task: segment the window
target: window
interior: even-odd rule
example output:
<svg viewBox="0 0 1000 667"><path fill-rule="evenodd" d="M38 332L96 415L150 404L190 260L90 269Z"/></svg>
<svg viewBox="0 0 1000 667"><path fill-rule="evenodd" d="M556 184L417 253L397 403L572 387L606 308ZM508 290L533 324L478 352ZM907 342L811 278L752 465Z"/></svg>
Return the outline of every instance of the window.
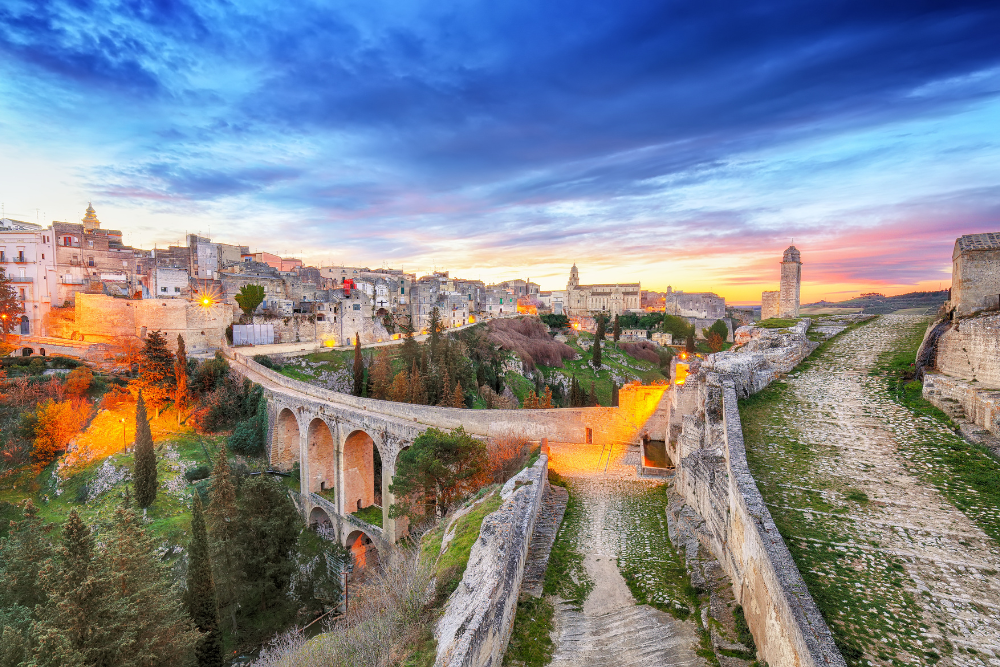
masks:
<svg viewBox="0 0 1000 667"><path fill-rule="evenodd" d="M68 236L64 236L66 237L63 237L63 245L64 247L68 247L72 246L72 237Z"/></svg>
<svg viewBox="0 0 1000 667"><path fill-rule="evenodd" d="M43 260L45 259L45 255L43 252L41 255L41 259Z"/></svg>
<svg viewBox="0 0 1000 667"><path fill-rule="evenodd" d="M88 247L94 248L93 242L94 241L90 240L88 242Z"/></svg>
<svg viewBox="0 0 1000 667"><path fill-rule="evenodd" d="M161 293L167 293L167 287L161 287Z"/></svg>
<svg viewBox="0 0 1000 667"><path fill-rule="evenodd" d="M88 266L93 267L95 266L95 262L93 257L89 257L88 260Z"/></svg>
<svg viewBox="0 0 1000 667"><path fill-rule="evenodd" d="M353 310L360 311L361 309L361 305L356 303L357 304L353 304Z"/></svg>
<svg viewBox="0 0 1000 667"><path fill-rule="evenodd" d="M176 293L180 293L182 288L174 286L174 292Z"/></svg>

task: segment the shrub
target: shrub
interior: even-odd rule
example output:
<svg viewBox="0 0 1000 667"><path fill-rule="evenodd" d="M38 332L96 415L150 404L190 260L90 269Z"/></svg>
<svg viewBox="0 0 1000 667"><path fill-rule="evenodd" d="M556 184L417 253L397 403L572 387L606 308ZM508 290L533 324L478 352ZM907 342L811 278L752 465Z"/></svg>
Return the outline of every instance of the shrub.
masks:
<svg viewBox="0 0 1000 667"><path fill-rule="evenodd" d="M211 468L206 465L200 465L189 469L184 472L184 476L188 482L193 483L200 480L208 478L211 474Z"/></svg>
<svg viewBox="0 0 1000 667"><path fill-rule="evenodd" d="M508 431L491 437L487 440L487 468L491 481L495 483L500 483L504 482L516 473L524 464L527 458L529 440L521 434Z"/></svg>
<svg viewBox="0 0 1000 667"><path fill-rule="evenodd" d="M619 344L621 349L628 355L640 360L662 365L660 355L658 351L659 348L654 343L647 341L640 341L636 342L627 342Z"/></svg>
<svg viewBox="0 0 1000 667"><path fill-rule="evenodd" d="M574 358L576 353L570 346L555 340L548 334L548 328L540 319L533 317L521 317L517 318L493 320L489 323L487 336L490 342L518 355L527 370L533 370L537 364L562 368L562 360Z"/></svg>

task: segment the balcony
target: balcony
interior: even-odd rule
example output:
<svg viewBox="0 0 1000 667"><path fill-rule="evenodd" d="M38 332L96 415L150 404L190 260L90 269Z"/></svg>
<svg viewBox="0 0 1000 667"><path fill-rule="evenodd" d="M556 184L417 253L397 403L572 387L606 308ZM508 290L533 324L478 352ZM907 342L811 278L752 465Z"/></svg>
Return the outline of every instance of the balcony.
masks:
<svg viewBox="0 0 1000 667"><path fill-rule="evenodd" d="M82 285L85 283L85 279L72 276L62 276L59 283L66 285Z"/></svg>
<svg viewBox="0 0 1000 667"><path fill-rule="evenodd" d="M34 279L33 277L25 276L9 276L12 283L32 283Z"/></svg>

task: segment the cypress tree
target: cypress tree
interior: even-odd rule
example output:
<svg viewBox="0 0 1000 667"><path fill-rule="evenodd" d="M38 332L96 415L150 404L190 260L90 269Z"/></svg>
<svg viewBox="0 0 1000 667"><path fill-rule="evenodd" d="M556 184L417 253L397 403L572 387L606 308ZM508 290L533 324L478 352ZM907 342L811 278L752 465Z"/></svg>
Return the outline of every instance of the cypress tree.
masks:
<svg viewBox="0 0 1000 667"><path fill-rule="evenodd" d="M451 407L458 408L466 408L464 393L462 389L461 383L456 383L452 399Z"/></svg>
<svg viewBox="0 0 1000 667"><path fill-rule="evenodd" d="M613 383L612 388L612 401L611 405L614 407L619 407L619 402L620 398L619 393L619 387L617 383Z"/></svg>
<svg viewBox="0 0 1000 667"><path fill-rule="evenodd" d="M599 404L596 393L596 386L594 382L592 382L589 394L587 397L587 402L588 406L592 407L599 406Z"/></svg>
<svg viewBox="0 0 1000 667"><path fill-rule="evenodd" d="M217 457L213 472L211 491L211 501L206 513L208 532L211 538L211 561L215 571L214 581L220 610L227 610L232 632L237 630L236 609L239 596L241 570L238 565L235 542L238 516L235 490L228 461L226 448L224 444Z"/></svg>
<svg viewBox="0 0 1000 667"><path fill-rule="evenodd" d="M695 327L692 325L687 333L685 350L689 354L695 353Z"/></svg>
<svg viewBox="0 0 1000 667"><path fill-rule="evenodd" d="M451 377L450 376L449 370L445 364L439 393L440 397L439 406L450 406L452 397Z"/></svg>
<svg viewBox="0 0 1000 667"><path fill-rule="evenodd" d="M157 479L156 460L150 428L146 413L146 407L142 392L140 391L136 407L136 437L134 447L134 460L133 477L136 493L136 501L140 508L147 508L155 501L157 490Z"/></svg>
<svg viewBox="0 0 1000 667"><path fill-rule="evenodd" d="M238 530L236 536L237 551L244 578L241 607L245 609L265 611L282 603L296 565L290 554L297 542L301 520L283 485L269 476L263 475L248 479L238 502Z"/></svg>
<svg viewBox="0 0 1000 667"><path fill-rule="evenodd" d="M3 584L0 588L0 608L20 606L32 611L36 605L44 604L47 598L46 589L39 583L39 573L44 563L52 554L52 547L48 540L43 522L39 516L37 508L30 499L23 502L23 518L19 521L11 523L9 534L6 539L0 539L0 580Z"/></svg>
<svg viewBox="0 0 1000 667"><path fill-rule="evenodd" d="M360 335L357 333L355 343L353 369L353 394L356 396L362 396L364 385L364 369L360 341Z"/></svg>
<svg viewBox="0 0 1000 667"><path fill-rule="evenodd" d="M613 327L613 339L616 344L619 341L621 333L620 323L619 320L619 316L616 314L614 318Z"/></svg>
<svg viewBox="0 0 1000 667"><path fill-rule="evenodd" d="M188 611L196 627L203 633L196 644L195 651L198 667L222 667L223 661L218 609L208 543L206 527L199 493L194 493L194 499L192 525L192 537L189 549L189 562L187 576L187 593Z"/></svg>
<svg viewBox="0 0 1000 667"><path fill-rule="evenodd" d="M553 406L552 397L553 399L552 391L549 385L545 385L544 396L540 407L544 409L549 409L555 407Z"/></svg>
<svg viewBox="0 0 1000 667"><path fill-rule="evenodd" d="M181 425L182 417L182 413L186 405L188 391L187 388L187 362L185 345L184 340L182 335L178 334L177 339L177 350L174 363L174 375L176 380L175 397L175 405L177 412L177 422Z"/></svg>
<svg viewBox="0 0 1000 667"><path fill-rule="evenodd" d="M438 346L440 342L440 333L441 327L439 310L436 306L432 309L429 326L429 340L430 356L432 363L438 359Z"/></svg>
<svg viewBox="0 0 1000 667"><path fill-rule="evenodd" d="M601 343L603 336L595 337L592 350L592 359L595 369L600 368L602 364L601 347ZM600 332L602 324L598 324L598 331Z"/></svg>
<svg viewBox="0 0 1000 667"><path fill-rule="evenodd" d="M416 360L414 360L412 369L410 376L409 402L413 404L426 404L426 394L423 379L418 365Z"/></svg>

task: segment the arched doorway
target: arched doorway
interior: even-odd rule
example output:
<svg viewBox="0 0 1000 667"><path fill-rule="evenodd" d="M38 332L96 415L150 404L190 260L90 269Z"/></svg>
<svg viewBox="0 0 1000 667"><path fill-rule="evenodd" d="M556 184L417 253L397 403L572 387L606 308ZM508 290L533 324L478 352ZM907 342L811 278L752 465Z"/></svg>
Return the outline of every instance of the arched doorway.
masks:
<svg viewBox="0 0 1000 667"><path fill-rule="evenodd" d="M320 418L315 418L310 422L307 433L309 472L310 477L309 492L333 492L335 476L335 448L332 434L326 422Z"/></svg>
<svg viewBox="0 0 1000 667"><path fill-rule="evenodd" d="M343 450L343 497L345 513L352 513L376 504L375 489L375 448L373 439L366 432L358 430L351 433L346 439Z"/></svg>
<svg viewBox="0 0 1000 667"><path fill-rule="evenodd" d="M345 545L351 554L355 568L354 570L370 568L376 566L379 562L379 556L378 551L370 537L361 530L356 530L349 534Z"/></svg>
<svg viewBox="0 0 1000 667"><path fill-rule="evenodd" d="M22 316L20 322L20 335L30 335L30 322L28 316Z"/></svg>
<svg viewBox="0 0 1000 667"><path fill-rule="evenodd" d="M272 466L279 469L290 470L299 457L299 427L294 413L290 409L286 408L281 410L278 416L274 433L274 442L272 448Z"/></svg>
<svg viewBox="0 0 1000 667"><path fill-rule="evenodd" d="M26 347L21 350L22 356L26 357L31 356L32 352L33 354L33 349L29 347Z"/></svg>

